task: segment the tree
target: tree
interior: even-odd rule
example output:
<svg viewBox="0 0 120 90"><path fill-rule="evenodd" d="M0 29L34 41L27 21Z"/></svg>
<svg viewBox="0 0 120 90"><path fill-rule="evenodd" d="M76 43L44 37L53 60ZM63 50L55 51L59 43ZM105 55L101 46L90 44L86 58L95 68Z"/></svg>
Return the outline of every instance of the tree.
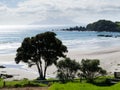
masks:
<svg viewBox="0 0 120 90"><path fill-rule="evenodd" d="M79 75L87 79L88 82L93 82L94 78L95 78L101 75L105 75L106 73L106 71L100 67L99 68L100 62L98 59L92 59L94 60L89 59L83 60L85 59L82 59L80 67L80 71L83 72Z"/></svg>
<svg viewBox="0 0 120 90"><path fill-rule="evenodd" d="M64 60L60 60L57 64L58 71L57 72L57 77L63 82L70 81L74 79L76 75L78 70L79 70L80 66L80 64L74 60L72 60L69 58L65 58Z"/></svg>
<svg viewBox="0 0 120 90"><path fill-rule="evenodd" d="M32 65L36 65L39 73L39 78L41 79L45 79L46 75L46 71L48 67L49 66L53 64L57 64L56 63L59 57L65 57L65 54L63 53L67 52L67 47L64 45L62 43L57 37L56 39L56 34L53 32L47 32L39 34L38 34L35 36L30 38L30 37L25 38L22 43L20 47L17 50L17 52L15 60L15 61L18 65L21 61L27 63L29 66L30 68Z"/></svg>

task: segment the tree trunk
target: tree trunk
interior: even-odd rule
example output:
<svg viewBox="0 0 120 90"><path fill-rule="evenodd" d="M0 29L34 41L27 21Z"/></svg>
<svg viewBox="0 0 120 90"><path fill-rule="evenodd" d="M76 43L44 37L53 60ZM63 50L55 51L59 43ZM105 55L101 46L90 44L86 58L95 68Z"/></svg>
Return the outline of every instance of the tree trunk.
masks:
<svg viewBox="0 0 120 90"><path fill-rule="evenodd" d="M44 80L46 77L46 73L47 67L47 63L45 61L45 65L44 74Z"/></svg>
<svg viewBox="0 0 120 90"><path fill-rule="evenodd" d="M41 71L38 63L36 63L37 69L38 69L39 77L41 77Z"/></svg>
<svg viewBox="0 0 120 90"><path fill-rule="evenodd" d="M40 74L40 79L43 80L44 80L42 67L41 62L40 64L39 62L41 71Z"/></svg>

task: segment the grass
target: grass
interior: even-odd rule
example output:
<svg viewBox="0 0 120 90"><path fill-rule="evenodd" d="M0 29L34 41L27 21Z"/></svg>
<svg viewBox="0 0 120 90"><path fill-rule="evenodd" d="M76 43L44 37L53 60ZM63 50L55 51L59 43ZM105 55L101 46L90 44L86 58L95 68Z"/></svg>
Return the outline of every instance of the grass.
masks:
<svg viewBox="0 0 120 90"><path fill-rule="evenodd" d="M104 76L94 79L94 85L89 83L86 83L86 80L83 80L80 84L80 80L79 79L75 79L74 82L69 82L65 84L59 83L57 83L49 82L48 85L47 84L43 84L36 81L35 80L31 81L27 79L25 79L17 81L18 80L10 81L5 81L5 86L4 84L4 80L0 79L0 89L4 87L7 88L17 88L20 87L18 88L29 87L34 87L32 88L39 87L44 87L48 86L50 83L51 87L50 85L49 90L119 90L120 88L120 83L116 84L117 85L107 86L109 85L106 81L106 80L114 77L109 76L111 77L107 76ZM49 81L48 79L46 82ZM49 79L52 80L54 79ZM18 89L14 89L16 90Z"/></svg>
<svg viewBox="0 0 120 90"><path fill-rule="evenodd" d="M56 83L52 85L49 89L50 90L120 90L120 83L116 84L112 86L97 86L92 84L86 83L68 83L64 84Z"/></svg>
<svg viewBox="0 0 120 90"><path fill-rule="evenodd" d="M102 76L100 77L99 77L95 79L94 80L93 84L87 83L86 80L83 80L80 84L80 81L78 80L73 81L75 82L71 82L64 84L59 83L55 83L48 89L51 90L119 90L120 88L120 83L119 83L115 85L109 86L111 85L108 81L108 79L114 78L111 76Z"/></svg>
<svg viewBox="0 0 120 90"><path fill-rule="evenodd" d="M5 81L5 85L4 86L4 81L2 80L0 80L0 88L7 87L46 87L48 85L40 83L33 80L33 81L28 80L26 79L22 79L24 80L19 80L9 81Z"/></svg>

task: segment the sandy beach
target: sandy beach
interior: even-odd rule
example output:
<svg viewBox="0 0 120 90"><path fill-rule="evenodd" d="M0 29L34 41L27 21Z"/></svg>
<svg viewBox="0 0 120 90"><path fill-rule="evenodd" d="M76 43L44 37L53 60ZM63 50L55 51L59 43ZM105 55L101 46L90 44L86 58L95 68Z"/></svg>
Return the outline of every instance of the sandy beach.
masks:
<svg viewBox="0 0 120 90"><path fill-rule="evenodd" d="M85 51L83 52L75 50L77 51L70 51L68 55L70 57L73 59L75 59L79 62L83 59L99 59L100 60L100 64L103 68L107 70L110 75L110 73L113 74L113 72L118 71L120 71L120 64L119 66L120 62L120 47L114 47L112 48L106 48L98 50Z"/></svg>
<svg viewBox="0 0 120 90"><path fill-rule="evenodd" d="M118 71L120 71L120 47L115 47L111 48L106 48L98 50L90 50L92 51L88 50L84 51L78 50L69 50L68 54L67 52L67 57L71 57L69 58L74 59L79 62L83 59L98 59L100 60L100 64L103 68L107 70L109 74L113 74L113 72ZM28 68L27 65L22 63L18 65L16 65L14 61L15 55L0 55L0 64L2 65L6 65L7 67L8 68L0 69L1 74L2 73L5 73L14 75L14 78L12 79L20 79L24 78L33 79L37 78L38 76L37 70L35 66L32 68ZM56 67L53 65L49 67L48 66L47 74L47 78L54 78L55 76Z"/></svg>

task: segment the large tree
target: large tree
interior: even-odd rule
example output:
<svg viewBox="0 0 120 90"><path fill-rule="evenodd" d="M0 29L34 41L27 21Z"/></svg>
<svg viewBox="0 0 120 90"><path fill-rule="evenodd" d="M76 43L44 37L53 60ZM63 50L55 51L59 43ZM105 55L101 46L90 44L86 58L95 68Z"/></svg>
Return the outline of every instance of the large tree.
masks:
<svg viewBox="0 0 120 90"><path fill-rule="evenodd" d="M81 62L80 68L81 74L79 74L80 76L86 78L88 82L93 82L94 78L95 78L101 75L105 75L106 74L106 70L102 69L99 65L100 65L100 61L97 59L88 59L84 60L84 58Z"/></svg>
<svg viewBox="0 0 120 90"><path fill-rule="evenodd" d="M36 36L32 37L28 37L24 39L21 45L17 50L17 52L15 60L17 64L22 61L26 63L28 63L29 66L36 65L39 73L39 79L45 79L46 75L46 71L48 67L49 66L53 64L54 63L55 65L59 57L65 57L65 52L67 52L67 48L66 46L62 44L61 40L60 40L57 38L55 33L53 32L44 32L46 33L37 34Z"/></svg>
<svg viewBox="0 0 120 90"><path fill-rule="evenodd" d="M57 77L63 82L70 81L74 79L77 73L80 68L80 64L74 60L69 59L71 58L66 58L64 59L59 61L57 64L58 71L57 72Z"/></svg>

